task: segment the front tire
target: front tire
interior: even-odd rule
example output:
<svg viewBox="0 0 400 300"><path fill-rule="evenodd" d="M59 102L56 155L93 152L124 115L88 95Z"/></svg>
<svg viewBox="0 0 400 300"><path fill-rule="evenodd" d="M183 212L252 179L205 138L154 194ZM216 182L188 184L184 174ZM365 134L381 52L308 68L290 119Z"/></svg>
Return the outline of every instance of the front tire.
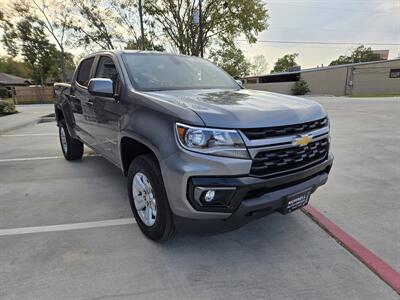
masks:
<svg viewBox="0 0 400 300"><path fill-rule="evenodd" d="M82 142L78 140L71 137L69 133L68 129L66 125L65 120L61 120L59 124L59 136L61 148L64 156L66 160L77 160L82 158L84 150L84 146Z"/></svg>
<svg viewBox="0 0 400 300"><path fill-rule="evenodd" d="M156 241L171 239L175 234L175 228L161 173L157 160L153 155L140 155L131 162L128 173L128 192L131 208L138 225L142 232L149 238Z"/></svg>

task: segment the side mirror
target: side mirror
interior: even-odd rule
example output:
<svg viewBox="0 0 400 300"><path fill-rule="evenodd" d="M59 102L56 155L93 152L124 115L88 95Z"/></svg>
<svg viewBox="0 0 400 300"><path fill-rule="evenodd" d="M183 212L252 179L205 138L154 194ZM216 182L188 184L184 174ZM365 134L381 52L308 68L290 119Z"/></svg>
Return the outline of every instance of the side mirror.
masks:
<svg viewBox="0 0 400 300"><path fill-rule="evenodd" d="M113 84L113 83L111 79L101 78L94 78L89 81L88 89L89 93L93 95L93 96L108 97L114 97Z"/></svg>
<svg viewBox="0 0 400 300"><path fill-rule="evenodd" d="M237 79L238 80L235 80L238 85L242 88L243 88L243 84L241 80Z"/></svg>

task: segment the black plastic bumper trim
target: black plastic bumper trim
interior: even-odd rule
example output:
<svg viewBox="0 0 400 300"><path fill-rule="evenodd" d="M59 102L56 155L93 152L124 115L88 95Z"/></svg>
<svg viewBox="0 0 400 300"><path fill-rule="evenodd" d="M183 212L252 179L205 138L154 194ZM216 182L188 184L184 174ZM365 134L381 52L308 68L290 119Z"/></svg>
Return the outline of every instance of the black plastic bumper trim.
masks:
<svg viewBox="0 0 400 300"><path fill-rule="evenodd" d="M326 174L326 178L329 173L333 162L333 156L331 153L325 161L308 169L288 175L266 179L251 176L235 177L193 177L188 180L187 198L193 207L198 211L213 212L225 212L232 213L239 209L241 205L254 199L246 197L251 191L257 191L259 195L254 198L260 198L273 192L287 189L287 188L307 182L311 179ZM217 206L208 207L202 206L193 198L195 186L218 187L236 187L236 190L232 197L226 201L226 206L217 207ZM326 182L319 184L321 185Z"/></svg>
<svg viewBox="0 0 400 300"><path fill-rule="evenodd" d="M247 200L242 202L235 212L233 212L229 218L217 220L196 220L175 216L174 221L179 231L194 234L214 234L232 230L252 221L272 213L280 210L286 202L288 196L305 190L310 189L312 194L320 186L326 183L328 178L328 173L324 172L312 177L312 178L300 183L265 194L257 198Z"/></svg>

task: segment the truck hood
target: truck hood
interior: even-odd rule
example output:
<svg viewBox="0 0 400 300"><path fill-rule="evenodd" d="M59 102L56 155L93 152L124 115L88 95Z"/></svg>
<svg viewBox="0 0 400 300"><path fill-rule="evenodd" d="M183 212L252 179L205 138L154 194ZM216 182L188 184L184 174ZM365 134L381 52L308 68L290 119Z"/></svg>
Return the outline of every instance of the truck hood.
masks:
<svg viewBox="0 0 400 300"><path fill-rule="evenodd" d="M199 115L206 126L222 128L245 128L268 127L308 122L314 120L324 117L326 114L321 105L316 102L297 97L262 91L243 89L239 90L177 90L171 91L149 92L147 94L164 101L190 109Z"/></svg>

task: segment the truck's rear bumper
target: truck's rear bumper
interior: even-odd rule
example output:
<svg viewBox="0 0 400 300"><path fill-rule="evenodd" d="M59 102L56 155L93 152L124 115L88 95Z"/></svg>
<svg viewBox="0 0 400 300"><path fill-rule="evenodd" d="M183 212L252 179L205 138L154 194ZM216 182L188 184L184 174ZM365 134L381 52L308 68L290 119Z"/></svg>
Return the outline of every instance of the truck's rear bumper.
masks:
<svg viewBox="0 0 400 300"><path fill-rule="evenodd" d="M320 186L326 183L333 161L333 156L329 155L328 159L320 164L309 169L279 178L263 179L252 177L235 177L217 178L213 177L207 178L204 177L192 179L192 184L203 186L237 186L237 191L235 194L236 199L233 199L233 208L228 217L223 219L192 219L179 216L175 216L175 223L179 231L194 233L215 233L227 231L237 228L251 221L280 210L286 202L288 196L310 189L312 194ZM253 192L256 196L252 197Z"/></svg>

